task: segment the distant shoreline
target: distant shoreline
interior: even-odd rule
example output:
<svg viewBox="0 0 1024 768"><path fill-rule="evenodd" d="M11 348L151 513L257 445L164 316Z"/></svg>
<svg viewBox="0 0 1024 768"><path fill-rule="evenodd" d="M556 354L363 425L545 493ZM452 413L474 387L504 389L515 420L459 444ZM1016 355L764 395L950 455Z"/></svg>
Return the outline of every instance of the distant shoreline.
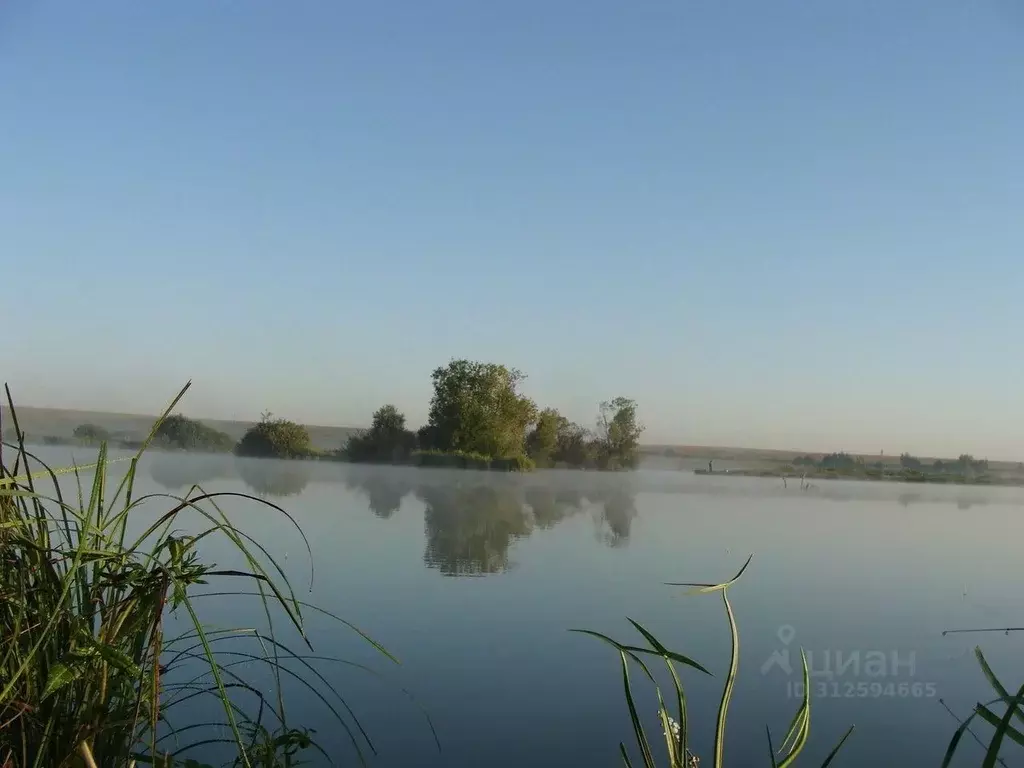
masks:
<svg viewBox="0 0 1024 768"><path fill-rule="evenodd" d="M773 468L747 469L742 468L710 471L706 469L693 469L694 475L709 476L775 478L800 482L812 480L847 480L871 482L889 482L946 485L982 486L997 487L1024 487L1024 476L1017 477L995 476L988 474L974 475L932 472L920 472L911 470L893 471L877 470L844 472L825 469L815 469L796 473Z"/></svg>

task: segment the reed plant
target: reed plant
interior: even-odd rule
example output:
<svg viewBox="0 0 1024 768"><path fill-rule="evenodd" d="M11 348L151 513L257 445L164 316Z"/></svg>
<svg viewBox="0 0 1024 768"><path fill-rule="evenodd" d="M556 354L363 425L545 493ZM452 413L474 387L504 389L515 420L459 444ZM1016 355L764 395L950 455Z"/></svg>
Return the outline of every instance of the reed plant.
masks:
<svg viewBox="0 0 1024 768"><path fill-rule="evenodd" d="M376 748L349 704L319 672L304 627L303 610L313 607L298 599L284 571L263 545L234 525L217 503L228 496L273 509L302 531L288 513L270 501L239 493L208 493L194 485L185 496L136 493L137 465L160 425L189 389L188 383L167 408L116 484L105 443L92 465L49 468L26 447L9 389L6 393L15 439L0 448L0 764L4 768L119 768L138 765L201 766L202 748L225 750L234 766L292 766L306 750L320 750L313 733L289 721L282 692L283 680L295 680L311 696L323 703L349 738L360 761ZM196 588L229 579L232 587L200 594L250 594L261 607L259 626L215 629L201 619ZM199 543L221 537L245 566L233 570L219 569L199 559ZM211 697L220 720L175 725L179 721ZM272 693L265 693L243 675L252 666L267 666L273 673ZM177 532L178 518L190 510L202 523L189 535ZM398 663L381 645L335 615L387 660ZM299 638L300 650L290 648L274 619ZM65 493L60 476L72 475L75 491ZM252 586L239 591L239 580Z"/></svg>
<svg viewBox="0 0 1024 768"><path fill-rule="evenodd" d="M1001 756L1008 743L1024 747L1024 732L1013 725L1014 720L1024 725L1024 684L1017 689L1016 694L1012 694L992 670L980 647L976 646L974 650L975 657L986 680L998 696L986 702L977 702L971 715L961 721L949 743L942 762L942 768L949 766L962 743L963 735L968 734L985 750L981 768L993 768L997 765L1007 765ZM987 744L970 726L976 720L993 728ZM1019 631L1021 628L1004 628L997 631ZM1006 709L1000 713L995 708L1002 704ZM953 714L943 700L939 701ZM989 630L961 630L966 631L993 631Z"/></svg>
<svg viewBox="0 0 1024 768"><path fill-rule="evenodd" d="M670 650L650 632L633 619L628 619L647 645L637 645L620 643L608 636L591 630L578 629L570 630L598 638L616 649L620 658L625 700L643 768L658 768L659 763L638 711L630 677L630 664L635 665L654 686L658 705L657 711L664 736L668 768L696 768L701 759L691 751L689 738L691 724L688 718L685 690L677 664L696 670L702 674L711 674L704 666L684 655ZM739 580L751 561L752 555L733 578L723 583L672 583L668 585L689 587L692 593L721 593L730 628L731 642L730 662L716 716L712 760L712 768L724 768L726 724L739 662L739 636L727 591ZM811 712L809 672L805 653L802 649L803 699L779 747L775 747L770 730L766 727L766 764L776 768L785 768L792 765L805 746L809 737ZM652 659L665 664L674 689L671 699L675 709L671 710L646 659ZM851 726L822 763L822 768L830 765L853 730ZM632 768L634 764L625 743L620 741L620 752L626 768Z"/></svg>

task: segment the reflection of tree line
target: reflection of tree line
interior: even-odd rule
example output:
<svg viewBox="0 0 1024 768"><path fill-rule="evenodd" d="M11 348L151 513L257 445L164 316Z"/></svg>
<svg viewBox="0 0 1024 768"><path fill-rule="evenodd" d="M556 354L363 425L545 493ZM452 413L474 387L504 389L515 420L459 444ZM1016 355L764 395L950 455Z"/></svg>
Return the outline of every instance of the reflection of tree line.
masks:
<svg viewBox="0 0 1024 768"><path fill-rule="evenodd" d="M244 482L250 492L259 497L282 497L298 495L305 489L310 480L309 465L301 462L287 462L262 459L240 458L229 455L220 456L179 454L171 456L157 456L150 466L150 476L158 484L171 491L183 491L194 485L206 486L216 481L238 478Z"/></svg>
<svg viewBox="0 0 1024 768"><path fill-rule="evenodd" d="M921 493L901 493L897 500L901 506L906 507L916 503L956 503L958 510L967 510L974 506L985 506L989 503L988 499L981 497L962 497L939 499L932 497L927 497Z"/></svg>
<svg viewBox="0 0 1024 768"><path fill-rule="evenodd" d="M448 576L496 573L509 569L509 548L514 541L530 536L534 529L549 530L565 519L589 510L592 514L598 537L612 548L627 544L636 512L634 494L628 482L608 483L589 488L562 485L557 480L547 484L529 478L488 475L486 480L466 482L468 478L439 476L417 470L370 466L347 473L344 482L349 489L363 493L373 514L386 520L398 511L404 498L411 494L424 503L425 562ZM182 493L195 484L213 491L212 482L240 478L254 495L278 498L300 494L310 481L309 465L305 463L219 456L160 456L149 466L152 480L172 492Z"/></svg>
<svg viewBox="0 0 1024 768"><path fill-rule="evenodd" d="M524 483L517 479L476 483L417 483L421 473L388 471L351 473L346 479L347 486L364 494L374 515L386 519L396 512L407 495L413 494L424 503L425 563L446 575L457 576L499 573L509 569L509 547L517 540L528 537L535 529L551 529L563 520L592 507L600 538L611 546L623 546L628 540L632 521L636 515L634 493L622 486L583 490Z"/></svg>

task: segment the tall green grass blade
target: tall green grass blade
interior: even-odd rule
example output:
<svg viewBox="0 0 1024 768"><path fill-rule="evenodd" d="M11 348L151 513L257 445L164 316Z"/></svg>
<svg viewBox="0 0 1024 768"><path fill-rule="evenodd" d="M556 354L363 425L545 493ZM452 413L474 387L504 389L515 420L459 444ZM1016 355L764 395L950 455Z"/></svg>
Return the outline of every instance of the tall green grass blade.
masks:
<svg viewBox="0 0 1024 768"><path fill-rule="evenodd" d="M1001 723L1001 718L991 711L989 708L982 704L978 704L976 710L979 717L994 727L999 728ZM1010 725L1006 729L1006 736L1019 745L1024 746L1024 733ZM1013 702L1013 697L1007 697L1006 701Z"/></svg>
<svg viewBox="0 0 1024 768"><path fill-rule="evenodd" d="M768 743L769 751L769 757L771 765L771 768L777 768L777 763L775 757L775 752L771 736L770 727L766 725L766 734Z"/></svg>
<svg viewBox="0 0 1024 768"><path fill-rule="evenodd" d="M722 596L729 622L731 638L731 653L729 670L724 685L717 718L714 746L714 768L724 768L724 749L725 733L728 709L732 694L738 667L739 639L734 616L728 599L727 584L721 587ZM729 584L734 583L746 568L745 566Z"/></svg>
<svg viewBox="0 0 1024 768"><path fill-rule="evenodd" d="M645 768L656 768L652 752L645 732L637 711L631 689L628 666L628 658L626 652L620 651L625 696L634 732L644 763Z"/></svg>
<svg viewBox="0 0 1024 768"><path fill-rule="evenodd" d="M844 744L849 737L855 730L855 726L851 725L836 745L830 752L822 764L822 768L827 768L831 764L838 754Z"/></svg>
<svg viewBox="0 0 1024 768"><path fill-rule="evenodd" d="M778 768L784 768L792 763L803 749L809 734L810 716L810 692L809 671L805 653L801 648L803 695L801 704L790 726L783 743L782 750L787 753L780 763Z"/></svg>
<svg viewBox="0 0 1024 768"><path fill-rule="evenodd" d="M976 646L974 650L975 656L979 664L986 679L995 692L1004 700L1009 701L1013 698L1011 695L998 679L989 665L982 652L980 646ZM1024 712L1018 707L1013 707L1012 711L1021 722L1024 722Z"/></svg>
<svg viewBox="0 0 1024 768"><path fill-rule="evenodd" d="M992 737L981 768L993 768L999 758L999 754L1004 738L1010 730L1010 722L1016 709L1024 700L1024 685L1022 685L1017 694L1007 702L1008 706L1006 711L1000 720Z"/></svg>
<svg viewBox="0 0 1024 768"><path fill-rule="evenodd" d="M627 619L644 637L650 644L653 650L656 654L694 668L706 674L711 675L709 671L697 662L690 658L678 653L670 651L652 634L637 622L627 616Z"/></svg>

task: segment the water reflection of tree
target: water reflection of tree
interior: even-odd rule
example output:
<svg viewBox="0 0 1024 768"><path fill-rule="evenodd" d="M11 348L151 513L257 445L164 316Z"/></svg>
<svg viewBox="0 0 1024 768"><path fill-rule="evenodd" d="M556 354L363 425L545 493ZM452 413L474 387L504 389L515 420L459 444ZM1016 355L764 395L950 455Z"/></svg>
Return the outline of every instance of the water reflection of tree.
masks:
<svg viewBox="0 0 1024 768"><path fill-rule="evenodd" d="M348 489L360 492L367 496L369 509L379 518L386 519L398 511L405 496L413 490L413 486L405 470L386 467L358 467L345 476L345 484Z"/></svg>
<svg viewBox="0 0 1024 768"><path fill-rule="evenodd" d="M520 489L514 486L482 485L470 486L422 486L416 492L426 505L424 514L426 541L424 560L427 565L449 576L481 575L504 572L509 568L508 550L514 540L528 536L532 529L531 518L526 509Z"/></svg>
<svg viewBox="0 0 1024 768"><path fill-rule="evenodd" d="M168 490L176 490L187 489L194 485L203 486L215 480L233 477L234 469L230 462L230 457L211 455L195 455L168 453L162 454L154 452L149 469L150 477L159 485Z"/></svg>
<svg viewBox="0 0 1024 768"><path fill-rule="evenodd" d="M543 530L550 529L566 518L582 510L583 496L578 492L566 489L555 489L545 486L530 486L525 491L525 502L530 507L536 527Z"/></svg>
<svg viewBox="0 0 1024 768"><path fill-rule="evenodd" d="M597 520L599 537L611 547L619 547L624 546L628 543L632 523L637 514L635 503L635 495L630 489L622 487L616 487L603 490L594 497L594 501L600 503L601 509Z"/></svg>
<svg viewBox="0 0 1024 768"><path fill-rule="evenodd" d="M247 458L239 458L236 460L238 472L243 481L254 494L261 497L285 497L301 494L308 484L310 479L308 463L303 461L296 461Z"/></svg>

